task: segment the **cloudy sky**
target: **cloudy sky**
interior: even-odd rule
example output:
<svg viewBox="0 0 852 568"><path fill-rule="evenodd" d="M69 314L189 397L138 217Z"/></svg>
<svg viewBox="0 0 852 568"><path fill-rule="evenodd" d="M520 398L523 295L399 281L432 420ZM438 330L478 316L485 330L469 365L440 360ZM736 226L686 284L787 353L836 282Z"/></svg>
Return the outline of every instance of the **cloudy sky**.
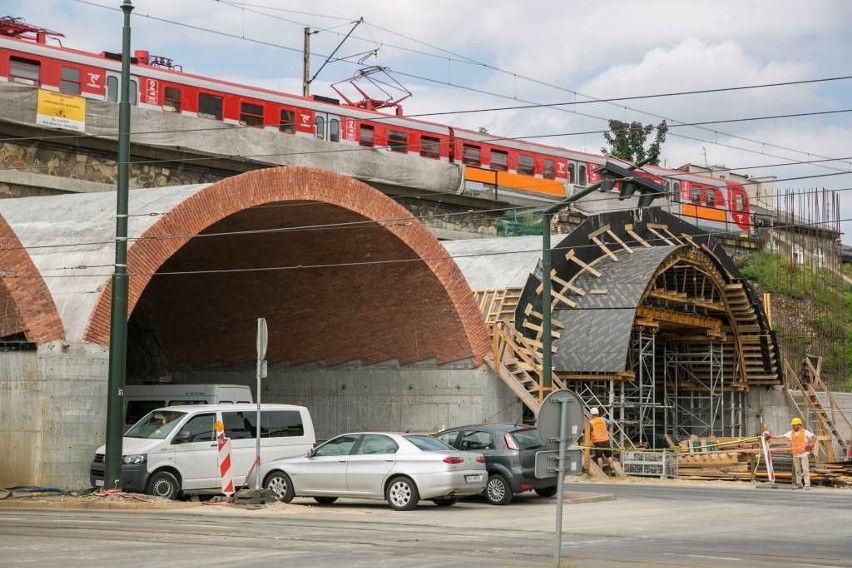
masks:
<svg viewBox="0 0 852 568"><path fill-rule="evenodd" d="M381 65L414 95L403 104L407 115L510 107L531 103L556 103L852 76L852 2L841 0L716 0L575 1L515 0L464 1L454 0L323 0L134 0L133 47L170 57L189 72L301 93L303 28L312 28L312 68L315 72L360 17L364 19L336 55L348 59L327 64L312 85L312 94L335 95L328 85L352 76L363 65ZM852 78L786 86L610 103L440 115L433 120L509 136L562 135L545 139L547 143L598 153L603 136L587 132L607 129L607 118L656 124L664 118L673 126L663 150L664 163L675 168L684 163L724 165L750 175L775 175L778 179L812 177L778 182L779 192L823 188L840 190L843 242L852 243L852 111L852 96ZM118 0L0 0L0 11L64 33L66 46L96 51L120 51L122 19ZM683 123L744 119L816 112L808 117L771 118L693 127L675 127ZM777 165L820 160L817 164Z"/></svg>

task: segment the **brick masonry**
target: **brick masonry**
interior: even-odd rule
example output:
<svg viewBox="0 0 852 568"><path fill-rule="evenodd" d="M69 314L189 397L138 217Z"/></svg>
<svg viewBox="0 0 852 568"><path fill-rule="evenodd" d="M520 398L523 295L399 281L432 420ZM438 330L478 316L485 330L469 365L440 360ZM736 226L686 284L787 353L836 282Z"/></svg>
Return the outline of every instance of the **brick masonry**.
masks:
<svg viewBox="0 0 852 568"><path fill-rule="evenodd" d="M0 264L3 284L0 290L0 302L4 310L4 316L0 325L0 336L5 337L23 331L29 341L40 343L50 342L64 337L64 329L52 297L43 278L35 266L26 250L4 218L0 217Z"/></svg>
<svg viewBox="0 0 852 568"><path fill-rule="evenodd" d="M174 365L237 364L254 358L256 317L266 317L270 328L269 362L285 361L296 364L318 361L334 364L357 360L365 364L394 359L404 363L434 359L439 363L468 358L480 363L490 347L487 331L469 288L457 266L432 234L403 208L378 191L347 177L314 168L291 167L260 170L229 178L201 190L165 215L128 250L129 310L140 309L155 327L168 360ZM105 285L87 328L86 340L105 346L109 340L110 287Z"/></svg>

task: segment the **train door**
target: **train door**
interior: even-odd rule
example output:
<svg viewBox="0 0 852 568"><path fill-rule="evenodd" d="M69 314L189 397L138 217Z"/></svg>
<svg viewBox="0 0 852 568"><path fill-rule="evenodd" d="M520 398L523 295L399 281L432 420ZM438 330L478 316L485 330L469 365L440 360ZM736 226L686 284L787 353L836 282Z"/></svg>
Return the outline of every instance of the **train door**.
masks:
<svg viewBox="0 0 852 568"><path fill-rule="evenodd" d="M341 133L340 120L340 116L328 113L316 112L314 120L315 126L315 137L318 139L333 142L339 142Z"/></svg>
<svg viewBox="0 0 852 568"><path fill-rule="evenodd" d="M120 102L120 73L106 72L106 101L116 103ZM129 100L131 105L138 105L138 89L139 81L138 76L131 75L130 80L130 87Z"/></svg>

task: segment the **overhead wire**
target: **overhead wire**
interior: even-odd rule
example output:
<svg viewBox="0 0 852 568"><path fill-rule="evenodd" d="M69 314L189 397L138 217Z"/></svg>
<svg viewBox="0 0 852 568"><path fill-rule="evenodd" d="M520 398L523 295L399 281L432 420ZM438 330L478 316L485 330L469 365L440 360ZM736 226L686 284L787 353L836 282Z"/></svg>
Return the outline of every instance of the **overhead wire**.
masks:
<svg viewBox="0 0 852 568"><path fill-rule="evenodd" d="M155 237L128 237L129 242L153 240L188 240L212 237L235 236L293 232L334 230L351 228L378 227L397 225L425 219L442 218L459 215L471 215L470 211L441 214L428 214L420 216L414 215L382 219L374 219L289 227L278 227L270 229L251 229L214 233L159 235ZM15 250L24 250L33 251L42 249L69 248L112 244L115 240L103 240L72 243L53 243L15 247L0 247L0 252ZM497 212L510 210L527 211L532 215L553 205L553 202L539 206L518 206L499 208L490 211ZM598 198L581 201L575 204L620 200L618 194L610 191ZM678 218L695 219L695 216L668 211L668 213ZM829 193L844 191L852 191L852 186L835 190L825 190ZM473 212L474 215L487 214L490 210ZM775 225L775 227L796 226L792 223L788 225ZM831 223L831 221L823 221L814 225ZM299 204L280 204L286 206L303 205ZM808 221L798 225L809 226ZM149 213L140 216L154 216ZM715 232L707 232L709 236ZM691 224L689 220L684 223Z"/></svg>
<svg viewBox="0 0 852 568"><path fill-rule="evenodd" d="M335 268L351 268L351 267L417 263L436 261L455 261L460 258L498 256L528 253L541 253L541 248L507 251L496 251L484 253L471 253L433 257L420 257L397 259L386 259L363 261L341 262L308 265L304 264L268 267L217 268L209 269L146 272L140 271L128 272L128 277L141 276L176 276L249 273L258 272L272 272ZM101 277L105 278L112 276L112 272L101 274L64 274L58 275L40 274L31 278L80 277L86 278ZM802 224L777 225L773 228L796 227L818 227L822 225L834 225L835 221L818 221ZM591 244L568 247L553 246L550 251L573 250L589 248L600 248L595 244ZM649 243L668 242L663 237L652 237L644 240ZM688 235L692 237L713 236L712 232ZM19 275L4 274L2 278L27 278ZM68 270L90 268L91 267L69 267ZM841 222L852 221L852 217L839 220ZM91 268L106 267L112 265L96 265Z"/></svg>
<svg viewBox="0 0 852 568"><path fill-rule="evenodd" d="M189 27L196 30L257 43L271 47L277 47L291 51L295 51L301 53L300 49L246 37L199 26L193 26L185 23L158 17L147 14L142 16L166 23L182 26ZM595 102L600 102L594 97L569 89L504 70L486 63L480 62L473 62L478 66L487 68L516 77L520 77L525 80L574 94L576 96L581 96L591 99ZM407 76L434 83L445 84L458 88L469 90L498 97L536 104L531 101L525 101L516 97L511 97L495 93L456 84L452 84L439 81L430 78L412 74L408 74L395 70L393 72L403 76ZM742 139L751 142L759 144L765 147L773 147L810 156L815 156L821 158L826 158L816 153L784 147L770 143L743 137L733 134L709 129L702 127L697 127L711 132L717 136L720 134L734 138ZM790 159L786 156L780 156L757 150L731 145L726 147L741 151L761 154L782 159ZM622 108L650 115L677 123L684 123L682 121L636 109L629 107ZM90 0L74 0L75 2L111 10L118 10L118 8L114 8L93 2ZM608 121L608 118L568 110L557 107L552 107L567 112L571 112L596 119ZM717 141L692 138L683 136L685 138L701 142L707 144L717 144ZM819 165L817 166L829 169L835 169L827 165ZM396 33L382 28L376 27L390 33ZM672 133L673 136L681 136L676 133ZM615 104L613 101L606 104ZM232 2L231 5L238 4ZM830 81L834 78L828 78Z"/></svg>

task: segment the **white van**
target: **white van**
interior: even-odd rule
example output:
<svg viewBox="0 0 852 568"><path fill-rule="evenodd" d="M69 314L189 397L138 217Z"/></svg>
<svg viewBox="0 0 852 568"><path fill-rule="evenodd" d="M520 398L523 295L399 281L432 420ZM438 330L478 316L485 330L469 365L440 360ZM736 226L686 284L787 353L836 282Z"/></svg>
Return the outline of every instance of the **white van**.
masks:
<svg viewBox="0 0 852 568"><path fill-rule="evenodd" d="M217 420L223 421L225 435L231 439L231 470L235 487L247 484L246 477L256 457L256 404L226 404L222 405L174 406L152 410L124 434L121 473L121 487L128 491L144 492L161 497L174 498L180 493L221 493L215 426ZM261 463L286 457L303 456L315 446L316 438L309 410L302 406L279 404L263 404L261 410ZM97 449L90 470L90 478L93 487L104 487L105 445Z"/></svg>
<svg viewBox="0 0 852 568"><path fill-rule="evenodd" d="M241 403L252 403L253 399L250 387L245 385L223 384L144 384L142 385L128 385L124 387L124 431L154 409L170 406L183 405Z"/></svg>

